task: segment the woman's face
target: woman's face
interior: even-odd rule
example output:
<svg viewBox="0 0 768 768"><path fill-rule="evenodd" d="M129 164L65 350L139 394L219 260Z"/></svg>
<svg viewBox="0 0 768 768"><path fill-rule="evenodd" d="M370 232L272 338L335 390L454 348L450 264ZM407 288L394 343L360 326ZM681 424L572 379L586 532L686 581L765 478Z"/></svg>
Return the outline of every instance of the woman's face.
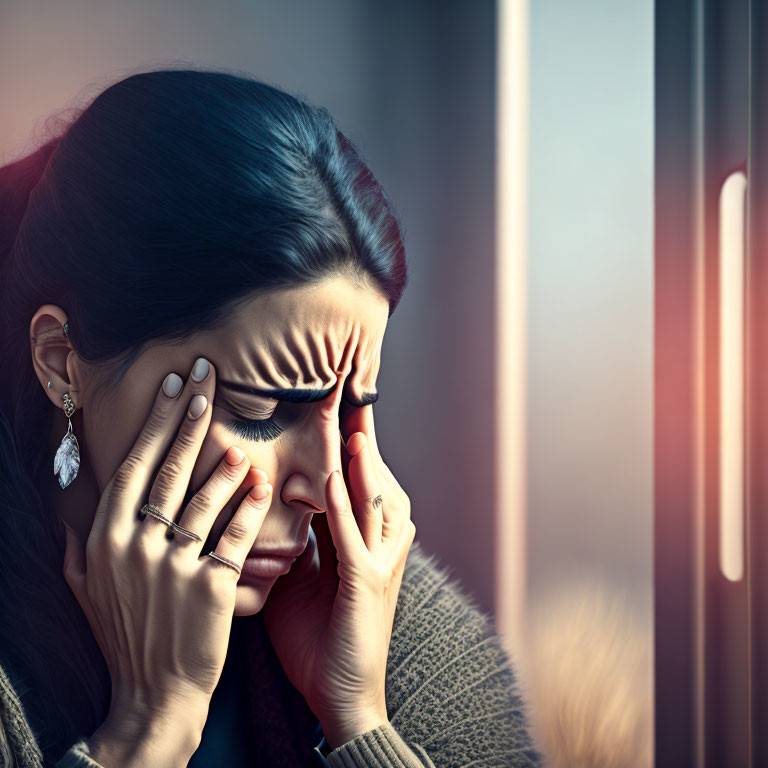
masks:
<svg viewBox="0 0 768 768"><path fill-rule="evenodd" d="M216 385L211 422L193 471L185 502L205 483L230 445L237 445L245 451L252 467L266 471L274 490L271 505L251 551L294 550L307 546L312 515L325 510L325 485L329 473L340 461L329 455L328 446L338 444L339 421L323 415L323 402L296 404L250 393L245 389L328 389L338 382L337 372L346 364L349 374L341 379L345 402L358 401L376 392L381 347L388 317L388 303L380 292L337 276L316 284L275 291L254 298L242 305L226 325L183 341L148 346L113 390L98 386L98 370L92 376L84 366L84 383L79 395L84 435L77 435L88 458L99 495L130 450L144 424L164 376L173 371L186 379L197 356L210 360L216 368ZM248 615L260 611L276 578L240 578L234 615ZM216 520L203 552L211 550L254 479L251 472ZM260 420L274 417L277 428L237 427L235 420Z"/></svg>

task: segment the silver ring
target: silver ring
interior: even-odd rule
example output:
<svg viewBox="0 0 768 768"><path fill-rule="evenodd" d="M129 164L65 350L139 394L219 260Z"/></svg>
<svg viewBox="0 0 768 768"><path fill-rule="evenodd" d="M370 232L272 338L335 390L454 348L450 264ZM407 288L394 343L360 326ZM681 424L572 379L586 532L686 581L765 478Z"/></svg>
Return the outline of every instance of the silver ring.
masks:
<svg viewBox="0 0 768 768"><path fill-rule="evenodd" d="M145 503L137 514L137 518L142 521L149 515L161 521L170 527L172 525L172 521L165 516L157 505L149 503Z"/></svg>
<svg viewBox="0 0 768 768"><path fill-rule="evenodd" d="M201 537L192 531L186 528L180 526L173 521L171 521L171 526L167 532L166 531L166 536L169 540L173 538L174 532L178 532L195 540L199 542L202 541Z"/></svg>
<svg viewBox="0 0 768 768"><path fill-rule="evenodd" d="M207 553L207 557L208 556L220 562L237 571L239 575L241 572L241 567L237 565L234 561L225 558L213 551Z"/></svg>

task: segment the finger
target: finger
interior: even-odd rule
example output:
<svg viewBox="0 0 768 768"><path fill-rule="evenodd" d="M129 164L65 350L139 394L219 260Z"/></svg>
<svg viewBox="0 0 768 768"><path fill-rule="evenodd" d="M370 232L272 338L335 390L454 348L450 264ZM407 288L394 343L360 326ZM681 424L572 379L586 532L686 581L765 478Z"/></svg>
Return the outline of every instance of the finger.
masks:
<svg viewBox="0 0 768 768"><path fill-rule="evenodd" d="M273 489L269 482L255 484L246 495L219 539L214 552L236 563L241 568L256 539L271 504Z"/></svg>
<svg viewBox="0 0 768 768"><path fill-rule="evenodd" d="M159 507L165 516L172 520L176 520L178 512L183 503L194 467L209 427L212 411L209 404L213 400L215 387L215 372L209 363L209 371L200 382L194 381L191 374L188 383L190 394L187 409L168 452L155 477L148 495L147 500ZM205 374L203 365L198 375ZM158 526L153 524L151 528L156 530Z"/></svg>
<svg viewBox="0 0 768 768"><path fill-rule="evenodd" d="M173 541L179 540L198 557L214 523L221 511L242 484L249 472L250 462L243 451L236 446L230 446L209 478L191 499L176 524L200 537L198 541L177 532ZM260 470L256 470L262 480L266 482L266 475ZM156 521L157 525L162 526L162 522ZM149 521L149 516L145 521Z"/></svg>
<svg viewBox="0 0 768 768"><path fill-rule="evenodd" d="M321 425L320 433L322 437L318 444L318 460L326 473L330 473L343 462L345 451L341 434L339 428L342 397L344 382L349 373L348 368L337 371L337 381L332 392L317 404L317 409Z"/></svg>
<svg viewBox="0 0 768 768"><path fill-rule="evenodd" d="M338 563L350 563L361 562L368 552L355 518L340 470L334 470L329 476L326 486L327 518L328 525L337 554Z"/></svg>
<svg viewBox="0 0 768 768"><path fill-rule="evenodd" d="M377 449L373 413L373 403L359 408L345 403L342 431L350 440L355 432L362 432L368 444L369 454L377 476L383 499L392 499L396 497L399 486L391 471L384 462ZM384 541L396 538L403 522L392 504L382 504L382 536Z"/></svg>
<svg viewBox="0 0 768 768"><path fill-rule="evenodd" d="M99 506L93 526L104 525L103 515L109 509L109 523L118 526L130 523L139 506L147 499L152 480L172 441L185 444L186 450L177 449L168 453L173 466L167 468L156 490L160 493L171 493L163 487L182 482L187 470L191 475L191 468L186 468L181 461L196 457L211 418L211 403L215 375L214 366L207 362L207 371L198 358L183 389L177 389L182 378L173 372L167 375L159 388L149 415L127 456L110 480L110 485L127 503ZM169 495L164 503L169 506L177 496ZM187 488L183 486L181 499ZM190 414L189 405L194 408Z"/></svg>
<svg viewBox="0 0 768 768"><path fill-rule="evenodd" d="M368 439L369 445L369 449L373 458L381 459L374 427L373 408L373 403L360 407L354 406L345 402L343 405L343 411L344 415L342 429L343 436L348 439L356 432L363 432Z"/></svg>
<svg viewBox="0 0 768 768"><path fill-rule="evenodd" d="M393 489L397 487L397 482L381 456L378 445L375 430L374 422L373 403L361 407L349 406L345 414L344 433L349 437L356 432L363 432L369 444L369 451L381 482L392 486Z"/></svg>
<svg viewBox="0 0 768 768"><path fill-rule="evenodd" d="M362 535L368 549L373 552L381 545L383 520L381 486L374 469L366 436L361 432L356 432L348 439L347 450L350 455L349 466L349 484L353 509Z"/></svg>

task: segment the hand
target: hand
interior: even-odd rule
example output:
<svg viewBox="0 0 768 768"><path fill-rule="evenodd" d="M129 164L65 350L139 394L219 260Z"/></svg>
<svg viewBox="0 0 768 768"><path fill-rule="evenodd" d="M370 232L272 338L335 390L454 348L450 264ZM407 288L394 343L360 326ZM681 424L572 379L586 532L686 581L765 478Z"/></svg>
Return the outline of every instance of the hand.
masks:
<svg viewBox="0 0 768 768"><path fill-rule="evenodd" d="M236 598L237 570L200 553L213 524L223 507L246 479L257 484L245 495L214 551L241 566L259 531L272 497L266 474L252 469L244 453L233 445L208 480L176 519L209 423L216 375L211 364L202 382L189 377L182 392L170 398L161 387L148 418L130 452L104 489L85 545L67 526L64 576L87 617L108 666L112 682L110 714L89 742L93 758L106 765L184 765L198 747L213 690L219 680L227 649ZM200 541L176 531L172 539L165 538L170 527L150 515L140 522L136 514L146 500L160 507L164 515L198 536Z"/></svg>
<svg viewBox="0 0 768 768"><path fill-rule="evenodd" d="M335 748L356 736L388 722L385 697L386 666L393 619L406 558L415 535L408 498L382 460L375 439L372 404L359 409L344 406L342 429L350 434L341 463L347 465L349 492L338 471L331 473L326 486L327 513L313 518L309 544L289 573L277 580L264 606L264 617L270 639L289 680L301 693L319 720L330 747Z"/></svg>

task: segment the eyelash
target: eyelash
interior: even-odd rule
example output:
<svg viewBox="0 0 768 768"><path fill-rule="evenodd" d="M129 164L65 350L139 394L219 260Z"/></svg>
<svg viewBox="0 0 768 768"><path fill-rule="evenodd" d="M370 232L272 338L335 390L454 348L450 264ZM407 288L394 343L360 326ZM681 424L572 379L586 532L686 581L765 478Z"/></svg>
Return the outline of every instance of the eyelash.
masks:
<svg viewBox="0 0 768 768"><path fill-rule="evenodd" d="M274 415L266 419L260 420L239 418L235 418L228 421L225 426L236 435L248 440L262 442L268 442L273 440L280 436L284 431L284 427L280 426L275 420ZM345 412L353 407L343 400L339 414L339 420L342 424Z"/></svg>
<svg viewBox="0 0 768 768"><path fill-rule="evenodd" d="M273 416L263 420L243 419L236 418L231 420L226 423L226 427L239 436L248 440L266 442L273 440L280 436L284 430L275 420Z"/></svg>

